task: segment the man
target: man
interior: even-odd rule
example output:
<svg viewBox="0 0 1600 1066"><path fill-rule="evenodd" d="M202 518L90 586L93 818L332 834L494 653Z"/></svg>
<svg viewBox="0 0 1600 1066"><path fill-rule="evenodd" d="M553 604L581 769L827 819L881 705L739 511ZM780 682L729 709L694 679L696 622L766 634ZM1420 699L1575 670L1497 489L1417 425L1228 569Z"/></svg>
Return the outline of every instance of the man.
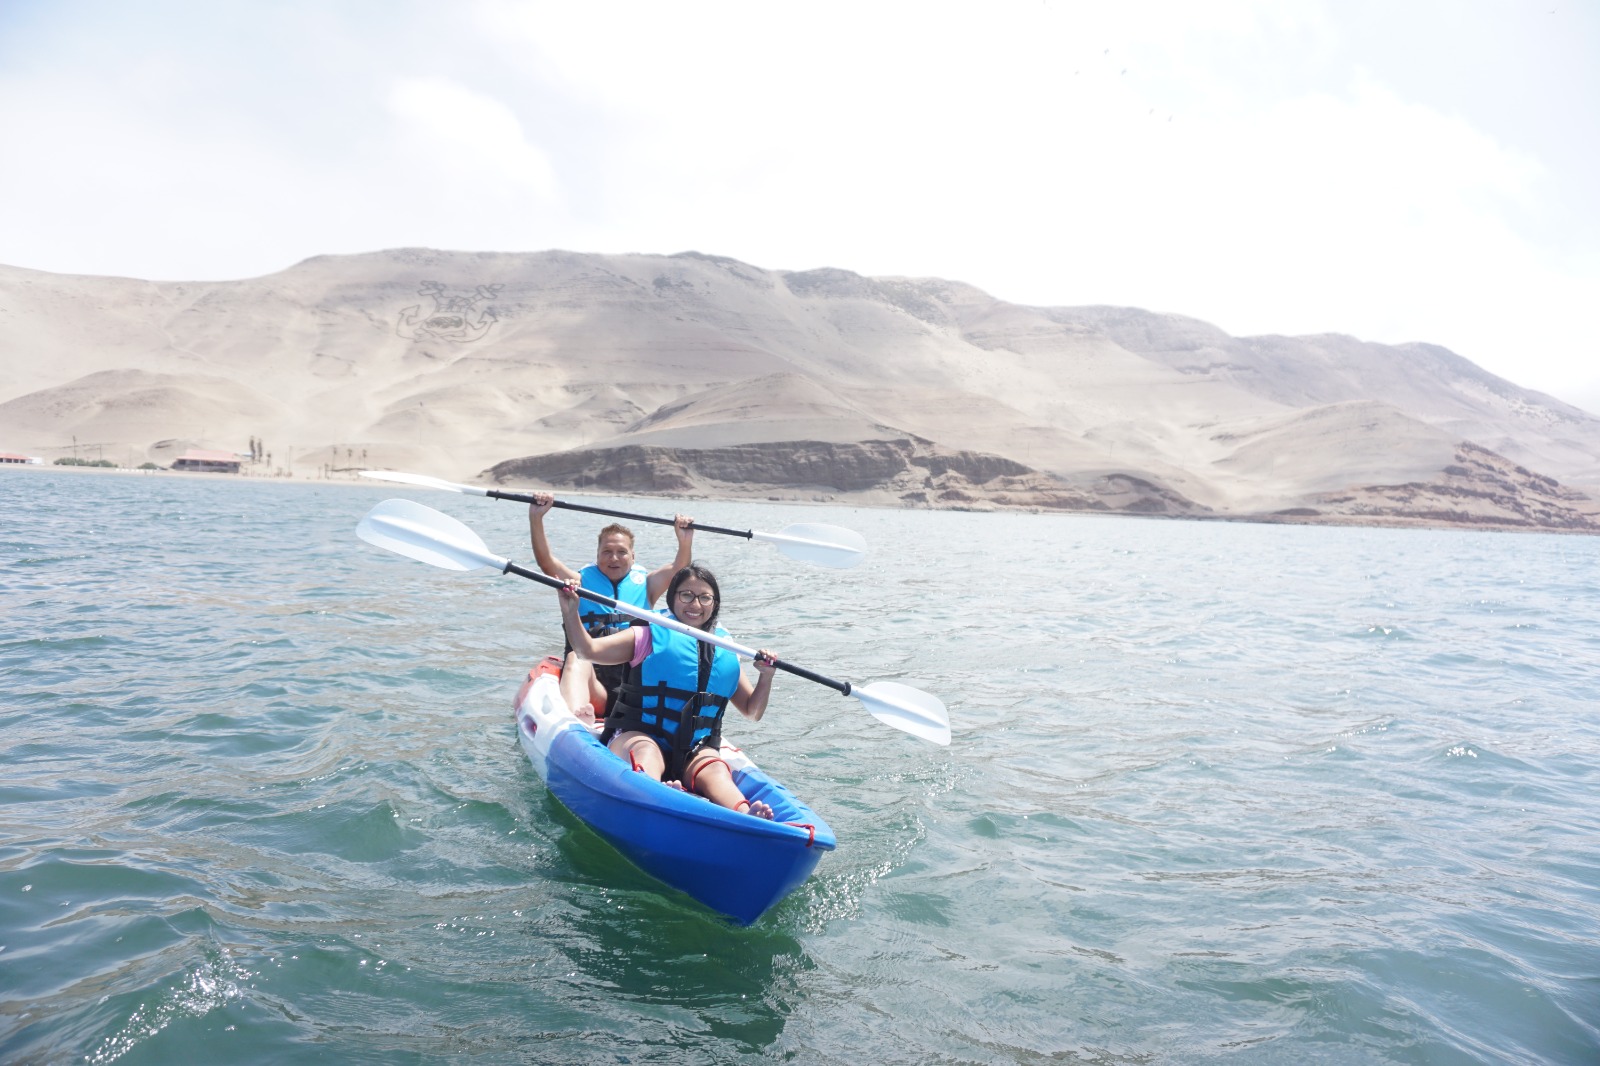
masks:
<svg viewBox="0 0 1600 1066"><path fill-rule="evenodd" d="M646 610L659 600L676 572L692 563L692 517L676 514L673 529L679 543L673 562L649 572L635 562L633 533L615 522L599 532L595 562L577 572L552 555L544 527L544 518L555 501L550 493L535 493L529 508L530 536L536 563L545 575L567 581L577 581L581 587ZM591 636L601 637L644 622L588 600L581 600L580 619ZM610 711L627 666L593 666L592 701ZM564 670L573 669L577 660L569 643L564 652Z"/></svg>

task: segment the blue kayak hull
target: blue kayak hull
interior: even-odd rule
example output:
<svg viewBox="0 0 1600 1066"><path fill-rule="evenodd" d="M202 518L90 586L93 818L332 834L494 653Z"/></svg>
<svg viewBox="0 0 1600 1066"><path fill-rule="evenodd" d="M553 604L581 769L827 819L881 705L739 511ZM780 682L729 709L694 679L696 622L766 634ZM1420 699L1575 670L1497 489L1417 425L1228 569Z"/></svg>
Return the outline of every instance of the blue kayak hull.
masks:
<svg viewBox="0 0 1600 1066"><path fill-rule="evenodd" d="M516 700L519 741L555 798L641 870L739 924L750 924L811 876L822 854L837 846L832 831L818 815L736 749L725 744L722 752L744 797L769 803L775 813L772 821L722 808L700 797L669 788L639 772L599 744L594 734L568 711L559 697L555 666L550 659L533 671Z"/></svg>

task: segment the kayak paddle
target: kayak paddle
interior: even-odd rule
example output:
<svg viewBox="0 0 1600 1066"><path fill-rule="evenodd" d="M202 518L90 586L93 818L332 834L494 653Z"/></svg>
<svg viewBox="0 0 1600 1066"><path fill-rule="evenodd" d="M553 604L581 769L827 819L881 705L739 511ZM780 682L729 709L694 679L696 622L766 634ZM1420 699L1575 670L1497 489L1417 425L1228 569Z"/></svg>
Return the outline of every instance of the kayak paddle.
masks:
<svg viewBox="0 0 1600 1066"><path fill-rule="evenodd" d="M488 567L527 578L556 589L566 587L566 583L492 554L477 533L454 518L410 500L390 498L374 507L357 525L357 535L365 541L398 554L445 569L468 571ZM942 702L928 693L896 682L876 682L861 686L839 681L779 659L773 663L778 668L858 699L874 717L886 724L936 744L949 745L951 736L948 714ZM658 614L579 587L576 594L651 624L662 626L752 660L757 652L723 637L692 627L668 615Z"/></svg>
<svg viewBox="0 0 1600 1066"><path fill-rule="evenodd" d="M783 554L795 559L840 569L855 567L859 563L866 549L865 540L856 532L841 527L816 523L792 524L775 533L727 528L691 523L693 530L773 542ZM429 476L391 471L362 470L360 476L378 480L526 503L534 502L532 495L508 492L451 482ZM674 520L555 500L552 505L557 508L622 518L668 526L675 525Z"/></svg>

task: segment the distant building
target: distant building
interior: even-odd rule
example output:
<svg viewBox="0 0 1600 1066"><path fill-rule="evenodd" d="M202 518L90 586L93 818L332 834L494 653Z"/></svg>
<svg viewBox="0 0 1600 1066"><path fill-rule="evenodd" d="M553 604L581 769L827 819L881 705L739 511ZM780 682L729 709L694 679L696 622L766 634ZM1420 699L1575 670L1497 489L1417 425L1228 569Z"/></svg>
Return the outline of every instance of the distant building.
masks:
<svg viewBox="0 0 1600 1066"><path fill-rule="evenodd" d="M190 449L173 461L171 469L175 471L231 473L236 474L240 472L242 460L234 453L210 450Z"/></svg>
<svg viewBox="0 0 1600 1066"><path fill-rule="evenodd" d="M42 459L37 457L32 457L11 453L0 453L0 463L42 465Z"/></svg>

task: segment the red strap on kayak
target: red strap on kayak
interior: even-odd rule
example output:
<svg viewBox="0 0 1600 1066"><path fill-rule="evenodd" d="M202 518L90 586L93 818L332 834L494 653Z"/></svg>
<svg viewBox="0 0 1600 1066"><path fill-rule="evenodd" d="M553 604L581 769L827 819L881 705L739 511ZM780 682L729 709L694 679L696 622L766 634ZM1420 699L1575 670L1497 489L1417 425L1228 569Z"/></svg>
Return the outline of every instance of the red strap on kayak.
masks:
<svg viewBox="0 0 1600 1066"><path fill-rule="evenodd" d="M637 760L633 747L631 745L628 749L628 754L633 772L642 772L642 768Z"/></svg>
<svg viewBox="0 0 1600 1066"><path fill-rule="evenodd" d="M784 822L786 824L800 828L805 828L808 832L808 841L806 846L809 848L814 846L815 834L815 829L814 825L809 823L789 822Z"/></svg>

